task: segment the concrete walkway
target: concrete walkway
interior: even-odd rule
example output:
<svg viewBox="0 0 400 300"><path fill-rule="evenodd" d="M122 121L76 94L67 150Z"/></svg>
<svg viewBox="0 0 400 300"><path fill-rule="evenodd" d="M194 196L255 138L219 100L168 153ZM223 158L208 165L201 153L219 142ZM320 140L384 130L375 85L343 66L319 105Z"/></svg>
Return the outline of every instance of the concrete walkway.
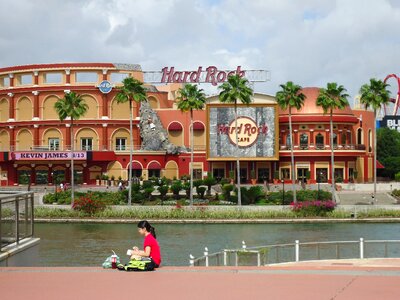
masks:
<svg viewBox="0 0 400 300"><path fill-rule="evenodd" d="M115 270L105 270L98 268L0 268L0 291L1 299L55 299L59 300L66 299L173 299L293 299L301 300L324 299L400 299L400 259L377 259L375 260L352 260L300 263L263 267L215 267L211 268L163 267L154 272L141 273L137 272L126 272Z"/></svg>

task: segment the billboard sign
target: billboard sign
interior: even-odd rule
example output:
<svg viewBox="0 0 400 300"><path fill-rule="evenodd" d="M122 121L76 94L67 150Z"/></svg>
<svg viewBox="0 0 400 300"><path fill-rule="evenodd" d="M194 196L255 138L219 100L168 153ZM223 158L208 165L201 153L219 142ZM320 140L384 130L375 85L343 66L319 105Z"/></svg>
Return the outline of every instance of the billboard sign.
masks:
<svg viewBox="0 0 400 300"><path fill-rule="evenodd" d="M400 116L396 115L394 116L387 115L383 117L382 121L380 121L380 127L388 127L388 128L396 130L400 132Z"/></svg>
<svg viewBox="0 0 400 300"><path fill-rule="evenodd" d="M71 160L71 151L42 151L44 152L38 151L29 151L25 152L13 152L14 160L26 161L37 160ZM75 151L77 152L73 152L75 161L76 160L86 160L87 156L85 151Z"/></svg>
<svg viewBox="0 0 400 300"><path fill-rule="evenodd" d="M238 154L241 160L278 160L279 156L278 147L278 122L277 107L275 104L267 105L238 105L237 112L237 126L235 126L235 114L233 105L211 104L207 106L208 127L207 134L207 160L236 160L236 145L238 145ZM237 143L236 140L236 131L237 133Z"/></svg>

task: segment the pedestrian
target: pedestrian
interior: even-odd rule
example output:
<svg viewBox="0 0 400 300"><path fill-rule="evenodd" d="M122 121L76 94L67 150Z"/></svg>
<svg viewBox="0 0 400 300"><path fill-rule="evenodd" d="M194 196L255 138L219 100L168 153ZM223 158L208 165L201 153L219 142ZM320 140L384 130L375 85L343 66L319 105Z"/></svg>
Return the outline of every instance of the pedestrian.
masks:
<svg viewBox="0 0 400 300"><path fill-rule="evenodd" d="M123 186L122 181L119 181L118 188L119 191L122 191L123 190Z"/></svg>
<svg viewBox="0 0 400 300"><path fill-rule="evenodd" d="M161 254L159 245L156 239L155 227L151 226L149 222L145 220L138 222L137 228L138 226L138 231L140 235L144 236L144 240L143 251L137 247L133 247L133 250L131 254L131 260L137 256L150 258L152 265L151 267L156 268L160 267L161 261Z"/></svg>
<svg viewBox="0 0 400 300"><path fill-rule="evenodd" d="M61 181L60 186L60 191L64 191L64 185Z"/></svg>

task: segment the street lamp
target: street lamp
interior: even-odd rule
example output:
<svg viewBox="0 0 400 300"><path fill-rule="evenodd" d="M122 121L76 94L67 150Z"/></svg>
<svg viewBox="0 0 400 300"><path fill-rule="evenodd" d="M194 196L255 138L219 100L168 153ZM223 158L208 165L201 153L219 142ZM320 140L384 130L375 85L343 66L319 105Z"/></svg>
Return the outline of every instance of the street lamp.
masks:
<svg viewBox="0 0 400 300"><path fill-rule="evenodd" d="M320 200L320 185L322 174L322 172L321 172L318 174L317 175L318 191L317 200Z"/></svg>
<svg viewBox="0 0 400 300"><path fill-rule="evenodd" d="M283 190L282 201L282 205L286 204L285 203L285 183L283 178L281 181L282 182Z"/></svg>
<svg viewBox="0 0 400 300"><path fill-rule="evenodd" d="M55 176L54 172L51 172L52 182L54 186L54 191L55 196L54 198L56 203L57 201L57 184L55 182Z"/></svg>

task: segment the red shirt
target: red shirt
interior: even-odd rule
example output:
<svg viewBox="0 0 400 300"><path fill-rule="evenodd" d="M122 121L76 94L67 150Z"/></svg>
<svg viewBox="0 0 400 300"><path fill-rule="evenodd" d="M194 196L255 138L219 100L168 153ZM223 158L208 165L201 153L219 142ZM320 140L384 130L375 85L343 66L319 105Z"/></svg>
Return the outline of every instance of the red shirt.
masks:
<svg viewBox="0 0 400 300"><path fill-rule="evenodd" d="M144 239L144 250L146 247L150 247L150 256L157 265L160 265L161 261L161 256L160 249L159 245L157 241L153 236L152 234L148 234Z"/></svg>

